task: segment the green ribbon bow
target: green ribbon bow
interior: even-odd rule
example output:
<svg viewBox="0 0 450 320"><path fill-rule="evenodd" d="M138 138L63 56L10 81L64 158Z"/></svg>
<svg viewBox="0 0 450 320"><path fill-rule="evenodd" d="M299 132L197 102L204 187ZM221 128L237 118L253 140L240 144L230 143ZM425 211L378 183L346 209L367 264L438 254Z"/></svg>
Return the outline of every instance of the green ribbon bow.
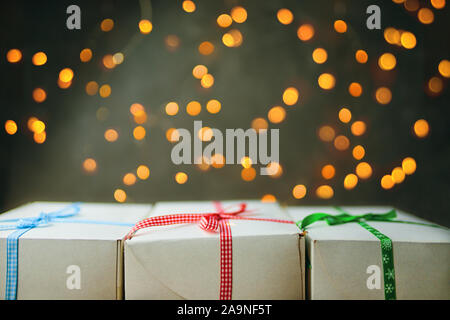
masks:
<svg viewBox="0 0 450 320"><path fill-rule="evenodd" d="M312 213L296 223L301 230L305 230L310 225L318 221L326 221L328 225L336 225L356 222L370 232L380 240L384 282L384 291L386 300L396 300L396 288L393 249L392 240L381 232L367 224L365 221L392 222L420 225L432 227L444 228L438 225L432 224L399 220L394 220L397 216L396 210L394 209L384 213L368 213L360 215L353 215L349 214L339 207L334 208L340 212L340 214L334 215L323 213Z"/></svg>

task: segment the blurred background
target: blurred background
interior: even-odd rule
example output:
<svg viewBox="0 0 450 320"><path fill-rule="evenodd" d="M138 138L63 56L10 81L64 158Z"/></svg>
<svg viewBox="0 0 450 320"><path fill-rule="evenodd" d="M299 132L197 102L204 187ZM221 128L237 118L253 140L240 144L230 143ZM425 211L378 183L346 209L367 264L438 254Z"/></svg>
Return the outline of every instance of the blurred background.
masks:
<svg viewBox="0 0 450 320"><path fill-rule="evenodd" d="M0 133L0 210L4 211L29 201L153 202L163 200L260 199L264 201L278 200L286 205L392 205L430 220L449 226L450 160L449 127L450 19L446 0L406 0L362 1L346 0L296 1L218 0L102 1L10 1L2 5L0 24L0 118L2 125ZM179 128L193 129L193 120L203 120L206 140L209 128L280 128L280 162L271 164L272 176L259 176L259 166L246 159L235 165L220 165L220 154L199 165L174 165L169 157L174 143L170 136ZM66 27L67 7L74 4L81 9L81 30L70 30ZM366 25L368 5L378 5L381 10L381 30L369 30Z"/></svg>

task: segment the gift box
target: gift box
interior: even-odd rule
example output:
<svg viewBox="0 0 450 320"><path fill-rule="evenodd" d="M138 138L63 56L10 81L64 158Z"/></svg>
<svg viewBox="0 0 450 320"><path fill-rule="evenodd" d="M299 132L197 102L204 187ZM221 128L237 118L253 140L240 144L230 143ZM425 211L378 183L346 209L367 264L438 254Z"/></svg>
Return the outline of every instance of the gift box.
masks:
<svg viewBox="0 0 450 320"><path fill-rule="evenodd" d="M122 239L133 225L148 214L151 208L149 205L92 204L37 202L19 207L0 216L0 299L123 299L123 268Z"/></svg>
<svg viewBox="0 0 450 320"><path fill-rule="evenodd" d="M295 225L277 203L262 203L258 201L225 201L220 203L216 202L163 202L157 203L148 218L140 222L132 229L124 246L125 274L125 299L304 299L304 241Z"/></svg>
<svg viewBox="0 0 450 320"><path fill-rule="evenodd" d="M433 224L398 210L380 207L291 207L287 210L291 216L306 233L307 269L307 296L311 299L450 299L450 234L448 229Z"/></svg>

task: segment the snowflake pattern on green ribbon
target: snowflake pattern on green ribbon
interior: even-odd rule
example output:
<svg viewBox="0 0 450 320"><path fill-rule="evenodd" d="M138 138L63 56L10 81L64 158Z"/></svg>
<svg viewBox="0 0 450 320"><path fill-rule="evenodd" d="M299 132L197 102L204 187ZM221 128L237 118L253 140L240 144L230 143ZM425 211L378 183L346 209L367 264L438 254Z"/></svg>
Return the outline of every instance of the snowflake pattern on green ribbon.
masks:
<svg viewBox="0 0 450 320"><path fill-rule="evenodd" d="M370 232L376 237L380 240L381 253L384 279L384 291L386 300L395 300L396 298L395 272L394 265L393 249L392 240L388 237L371 226L364 222L359 222L360 225Z"/></svg>

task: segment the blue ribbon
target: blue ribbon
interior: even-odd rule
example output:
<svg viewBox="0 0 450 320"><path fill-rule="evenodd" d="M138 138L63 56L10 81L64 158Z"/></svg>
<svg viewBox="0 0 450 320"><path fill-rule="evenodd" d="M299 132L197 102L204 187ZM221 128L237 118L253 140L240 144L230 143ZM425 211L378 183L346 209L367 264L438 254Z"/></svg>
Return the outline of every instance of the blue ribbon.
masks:
<svg viewBox="0 0 450 320"><path fill-rule="evenodd" d="M0 225L0 230L17 230L8 235L7 240L6 277L5 300L17 300L18 270L18 246L19 238L28 231L37 227L47 226L52 222L75 223L90 224L111 225L132 227L135 223L129 223L105 221L74 219L69 219L80 213L80 203L74 203L62 209L48 213L42 212L36 217L14 219L0 220L0 223L9 223L4 225Z"/></svg>

